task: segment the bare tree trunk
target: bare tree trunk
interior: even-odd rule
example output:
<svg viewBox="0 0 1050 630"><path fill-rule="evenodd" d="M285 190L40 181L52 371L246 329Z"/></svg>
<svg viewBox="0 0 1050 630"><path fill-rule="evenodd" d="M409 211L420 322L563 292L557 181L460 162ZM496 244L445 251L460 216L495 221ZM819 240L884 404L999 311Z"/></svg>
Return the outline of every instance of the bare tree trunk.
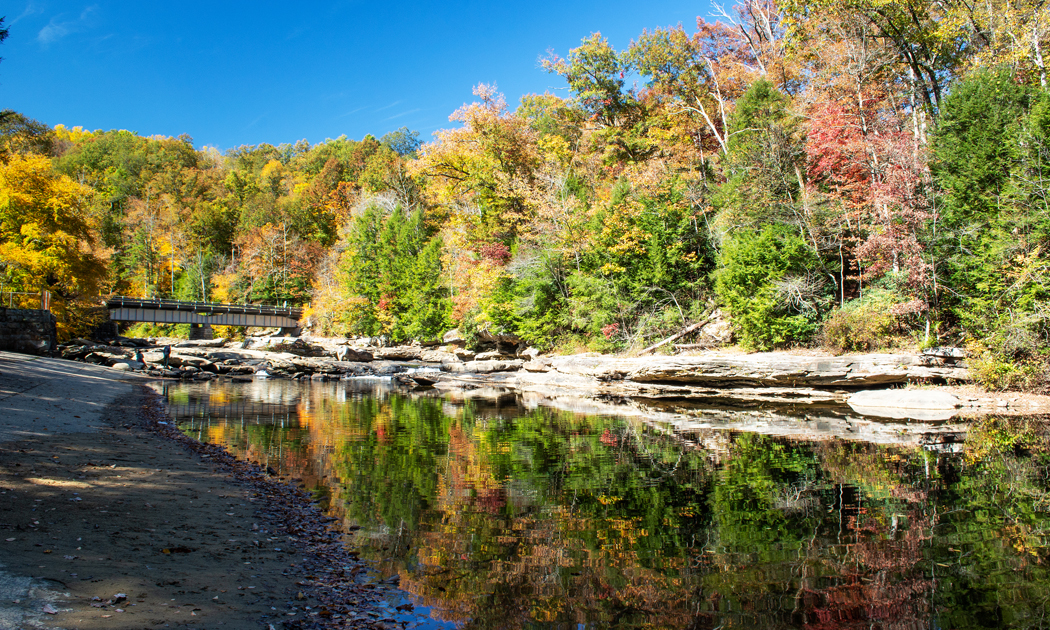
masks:
<svg viewBox="0 0 1050 630"><path fill-rule="evenodd" d="M1047 85L1047 77L1040 45L1038 29L1036 25L1033 25L1032 34L1034 53L1034 58L1036 65L1039 70L1040 80L1041 86L1046 89Z"/></svg>

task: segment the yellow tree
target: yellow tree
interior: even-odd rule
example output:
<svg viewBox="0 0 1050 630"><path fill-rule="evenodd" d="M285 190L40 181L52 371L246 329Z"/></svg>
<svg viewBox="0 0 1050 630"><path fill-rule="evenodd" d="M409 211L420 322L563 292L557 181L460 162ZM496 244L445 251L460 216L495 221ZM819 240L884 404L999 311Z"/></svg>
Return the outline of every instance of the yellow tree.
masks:
<svg viewBox="0 0 1050 630"><path fill-rule="evenodd" d="M536 135L524 117L508 113L505 100L495 87L481 84L473 91L482 101L460 107L449 119L463 123L462 128L438 131L436 142L422 147L420 158L412 165L415 172L431 178L427 190L432 202L447 208L472 207L481 211L474 219L478 229L489 233L484 236L507 240L515 236L517 228L527 220L530 208L527 199L527 192L540 161L536 145Z"/></svg>
<svg viewBox="0 0 1050 630"><path fill-rule="evenodd" d="M37 155L15 155L6 163L0 163L0 273L7 288L24 291L51 291L57 299L55 305L60 318L72 302L98 294L98 288L106 273L101 251L96 247L95 230L89 212L92 190L54 171L48 158Z"/></svg>
<svg viewBox="0 0 1050 630"><path fill-rule="evenodd" d="M945 16L940 25L941 38L964 38L972 43L973 53L967 65L973 69L1007 64L1023 72L1036 75L1042 87L1047 88L1047 74L1044 53L1050 33L1050 8L1045 0L988 0L981 2L956 0L945 3Z"/></svg>

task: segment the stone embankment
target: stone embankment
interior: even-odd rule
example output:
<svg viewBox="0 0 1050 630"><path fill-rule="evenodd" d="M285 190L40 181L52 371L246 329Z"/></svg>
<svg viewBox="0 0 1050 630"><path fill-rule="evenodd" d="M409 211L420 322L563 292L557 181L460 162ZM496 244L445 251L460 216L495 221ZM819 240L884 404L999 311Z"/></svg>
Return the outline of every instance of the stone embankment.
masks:
<svg viewBox="0 0 1050 630"><path fill-rule="evenodd" d="M24 354L42 355L49 354L56 346L56 318L50 311L40 310L5 308L0 307L0 350L12 351Z"/></svg>

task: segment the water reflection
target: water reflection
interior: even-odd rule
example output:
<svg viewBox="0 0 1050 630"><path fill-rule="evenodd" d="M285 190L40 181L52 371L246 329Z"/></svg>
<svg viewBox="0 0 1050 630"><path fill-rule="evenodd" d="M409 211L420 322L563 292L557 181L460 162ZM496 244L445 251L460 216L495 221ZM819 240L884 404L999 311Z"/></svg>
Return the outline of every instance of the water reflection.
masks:
<svg viewBox="0 0 1050 630"><path fill-rule="evenodd" d="M328 499L330 512L355 529L353 542L385 575L400 574L402 588L435 617L468 628L854 628L932 628L1043 627L1048 596L1047 554L1048 510L1046 440L1039 423L982 422L964 441L919 439L913 425L879 424L880 443L829 437L818 424L859 422L831 409L798 421L814 425L811 432L780 434L768 428L789 418L783 411L749 411L737 418L725 410L675 410L688 417L671 432L667 423L552 408L507 394L484 397L398 394L375 383L268 382L172 384L166 394L183 430L201 439L224 444L239 455L302 478ZM735 423L765 431L716 429Z"/></svg>

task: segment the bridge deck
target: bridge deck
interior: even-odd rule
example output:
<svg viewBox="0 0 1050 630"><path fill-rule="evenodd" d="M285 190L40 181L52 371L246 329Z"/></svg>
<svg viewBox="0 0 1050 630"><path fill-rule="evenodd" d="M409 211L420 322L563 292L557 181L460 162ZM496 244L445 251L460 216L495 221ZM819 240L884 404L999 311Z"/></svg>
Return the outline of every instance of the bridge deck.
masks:
<svg viewBox="0 0 1050 630"><path fill-rule="evenodd" d="M118 296L107 300L111 320L162 323L181 323L221 325L293 328L298 326L298 321L302 314L303 309L260 305L242 305L155 299L147 299Z"/></svg>

